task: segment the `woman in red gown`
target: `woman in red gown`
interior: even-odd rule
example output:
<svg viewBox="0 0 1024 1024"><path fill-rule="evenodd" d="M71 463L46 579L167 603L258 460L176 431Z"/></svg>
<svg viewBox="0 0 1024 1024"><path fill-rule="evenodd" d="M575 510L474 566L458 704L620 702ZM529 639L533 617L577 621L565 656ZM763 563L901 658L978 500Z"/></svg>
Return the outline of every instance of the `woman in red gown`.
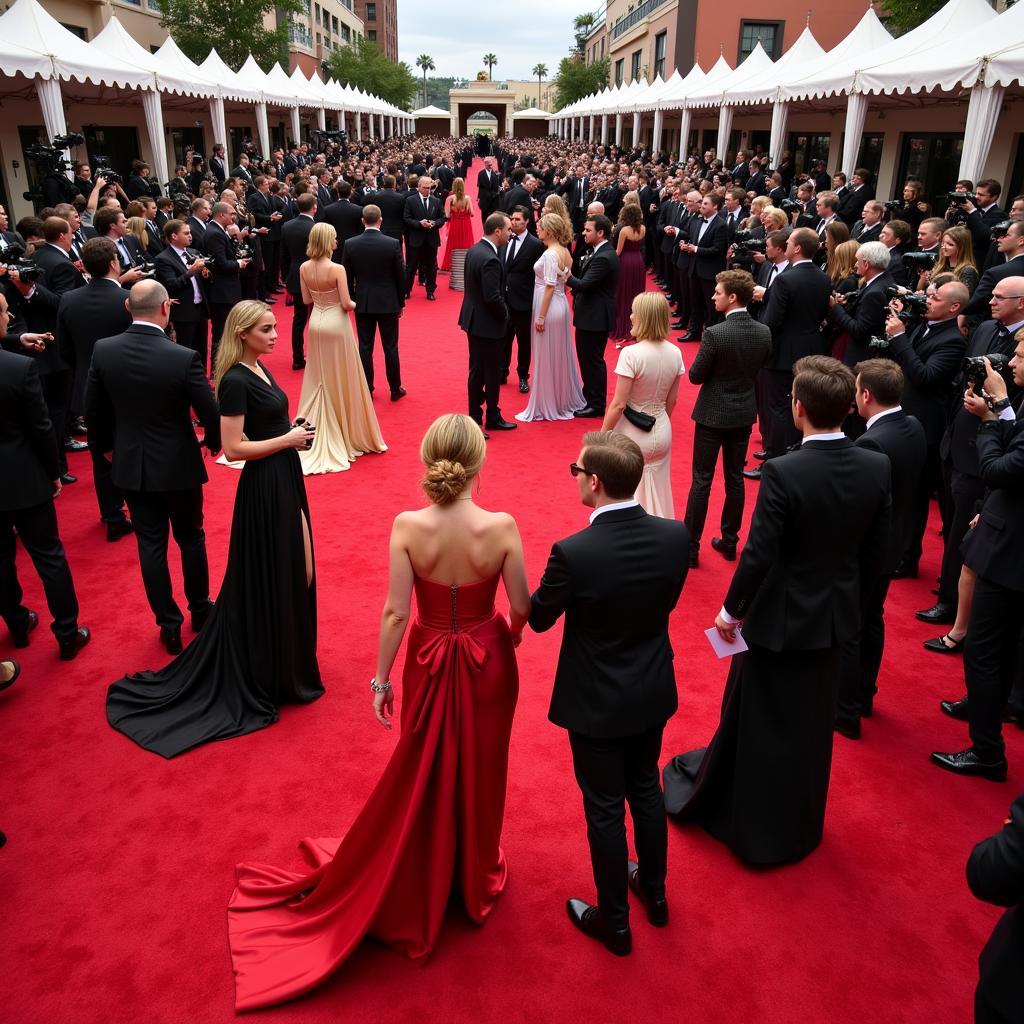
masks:
<svg viewBox="0 0 1024 1024"><path fill-rule="evenodd" d="M506 787L509 737L519 687L515 654L530 607L521 540L511 515L484 511L474 503L471 490L485 458L484 434L468 416L452 414L437 419L424 437L420 453L427 470L423 483L431 505L396 516L390 543L390 586L383 613L373 709L382 726L392 728L393 696L388 679L408 621L413 590L418 608L406 649L400 739L369 800L343 839L305 839L301 846L314 868L308 874L250 862L237 867L237 886L228 906L229 936L239 1011L268 1006L299 996L320 984L370 935L413 960L424 960L434 948L451 891L457 887L470 919L482 924L505 885L507 869L500 842ZM499 577L503 581L511 607L510 622L493 607Z"/></svg>
<svg viewBox="0 0 1024 1024"><path fill-rule="evenodd" d="M447 239L440 269L451 273L449 289L463 291L463 271L466 251L474 245L473 220L475 212L472 200L465 192L464 180L459 177L454 179L452 192L445 200L445 214L448 219Z"/></svg>

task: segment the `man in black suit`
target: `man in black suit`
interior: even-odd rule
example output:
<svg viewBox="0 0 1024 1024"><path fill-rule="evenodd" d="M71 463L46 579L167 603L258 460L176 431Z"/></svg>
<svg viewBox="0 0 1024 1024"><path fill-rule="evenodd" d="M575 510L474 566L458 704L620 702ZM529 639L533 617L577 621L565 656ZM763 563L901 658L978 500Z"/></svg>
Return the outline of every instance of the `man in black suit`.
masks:
<svg viewBox="0 0 1024 1024"><path fill-rule="evenodd" d="M871 172L864 168L857 168L852 175L850 186L846 192L841 198L837 213L838 217L846 223L848 227L852 227L860 215L866 203L875 198L875 191L871 184L872 178Z"/></svg>
<svg viewBox="0 0 1024 1024"><path fill-rule="evenodd" d="M967 881L971 891L978 899L1007 909L996 925L979 957L979 980L975 991L974 1024L1008 1024L1020 1021L1021 1008L1024 1004L1024 982L1020 968L1024 958L1024 919L1021 906L1024 892L1024 793L1017 797L1001 830L976 845L967 863Z"/></svg>
<svg viewBox="0 0 1024 1024"><path fill-rule="evenodd" d="M688 272L690 326L680 340L685 341L699 340L705 328L716 322L718 317L712 298L717 276L725 267L729 241L727 224L719 214L723 198L716 193L708 193L701 201L700 216L692 219L689 226L689 239L680 243L681 251L689 252L691 259Z"/></svg>
<svg viewBox="0 0 1024 1024"><path fill-rule="evenodd" d="M246 207L255 221L255 231L260 233L259 242L262 259L262 277L260 281L260 294L269 298L277 287L279 233L276 240L271 242L271 232L276 231L284 217L283 213L275 208L271 192L271 179L263 175L257 175L253 180L253 190L246 196Z"/></svg>
<svg viewBox="0 0 1024 1024"><path fill-rule="evenodd" d="M191 231L192 239L191 247L201 253L205 253L205 235L211 214L211 207L209 201L205 199L194 199L190 207L190 215L187 221Z"/></svg>
<svg viewBox="0 0 1024 1024"><path fill-rule="evenodd" d="M78 604L71 575L59 534L53 498L61 492L59 450L44 400L35 361L22 355L0 350L0 615L8 627L15 647L23 648L29 645L29 635L38 623L38 614L21 603L23 595L16 571L15 535L19 536L42 582L61 659L70 661L89 640L89 630L78 625ZM41 340L37 334L8 335L5 329L5 343L35 345ZM0 317L7 328L7 300L0 292Z"/></svg>
<svg viewBox="0 0 1024 1024"><path fill-rule="evenodd" d="M363 230L363 207L351 200L352 186L347 182L342 182L337 188L339 199L323 210L319 219L334 226L337 233L338 245L333 257L335 263L342 263L345 243L350 239L360 235Z"/></svg>
<svg viewBox="0 0 1024 1024"><path fill-rule="evenodd" d="M217 202L213 206L205 237L206 253L212 261L211 273L206 289L206 293L212 329L211 334L210 371L215 372L217 351L226 320L233 306L243 298L240 273L250 265L251 257L235 259L235 244L228 234L228 227L234 223L235 208L225 202Z"/></svg>
<svg viewBox="0 0 1024 1024"><path fill-rule="evenodd" d="M71 256L72 234L69 223L62 218L54 216L43 221L45 244L36 248L33 258L38 267L45 271L47 287L58 296L70 290L81 287L85 284L85 278L75 266Z"/></svg>
<svg viewBox="0 0 1024 1024"><path fill-rule="evenodd" d="M532 311L534 286L534 265L544 251L544 245L527 230L529 211L524 207L517 207L510 213L510 233L508 242L498 253L505 270L505 298L509 313L508 331L504 346L502 368L502 384L507 381L511 368L513 339L517 339L518 349L517 371L520 393L528 393L531 356Z"/></svg>
<svg viewBox="0 0 1024 1024"><path fill-rule="evenodd" d="M333 176L329 170L323 169L315 178L316 183L315 188L318 210L317 219L322 220L324 210L336 200L337 196L332 186Z"/></svg>
<svg viewBox="0 0 1024 1024"><path fill-rule="evenodd" d="M227 163L225 152L224 145L219 143L214 145L212 153L209 162L209 167L214 176L219 187L223 185L227 177Z"/></svg>
<svg viewBox="0 0 1024 1024"><path fill-rule="evenodd" d="M529 624L537 633L550 629L564 612L565 624L548 719L568 731L576 779L583 796L592 867L598 895L596 908L577 898L566 901L572 924L619 956L631 952L628 893L630 887L645 906L650 923L660 927L669 922L665 885L667 862L667 825L658 769L664 725L678 708L669 628L669 617L677 603L687 574L688 530L677 521L647 515L633 497L643 471L643 455L637 443L620 433L605 431L584 434L582 451L572 466L582 504L593 509L590 527L554 544L538 589L532 596ZM625 802L629 800L638 862L628 861L625 826Z"/></svg>
<svg viewBox="0 0 1024 1024"><path fill-rule="evenodd" d="M517 206L532 209L530 193L524 185L528 173L522 167L518 167L512 172L510 188L500 196L500 209L511 217L511 211Z"/></svg>
<svg viewBox="0 0 1024 1024"><path fill-rule="evenodd" d="M173 343L164 333L171 308L168 293L157 281L135 284L128 297L132 323L125 333L96 342L86 396L90 448L102 455L112 452L112 481L126 496L137 538L144 587L168 654L180 654L182 615L173 595L167 561L169 527L180 550L185 589L194 631L201 628L212 608L203 524L202 485L208 478L192 424L192 409L205 429L203 444L213 453L220 449L219 410L197 353Z"/></svg>
<svg viewBox="0 0 1024 1024"><path fill-rule="evenodd" d="M481 214L482 222L486 222L489 215L498 209L498 200L501 183L501 177L497 170L495 159L489 156L484 159L484 167L478 174L477 180L478 198L477 202Z"/></svg>
<svg viewBox="0 0 1024 1024"><path fill-rule="evenodd" d="M373 358L375 334L379 328L391 398L394 402L405 396L406 390L402 385L398 345L399 321L404 311L405 270L399 241L384 234L381 229L381 209L373 203L362 208L363 233L349 240L344 247L344 263L351 295L356 304L355 315L361 362L370 392L374 390L374 367Z"/></svg>
<svg viewBox="0 0 1024 1024"><path fill-rule="evenodd" d="M794 365L792 411L804 441L795 452L766 462L748 538L715 626L722 641L734 643L740 623L748 651L732 657L720 725L708 748L676 757L664 770L668 812L694 819L750 864L772 864L800 860L816 848L822 837L830 771L841 648L859 630L864 580L877 580L889 551L890 467L884 455L855 446L839 429L856 395L852 370L828 356L808 356Z"/></svg>
<svg viewBox="0 0 1024 1024"><path fill-rule="evenodd" d="M464 294L458 325L467 333L469 348L468 392L469 416L488 430L513 430L517 425L504 420L499 407L501 363L508 322L508 311L505 299L504 268L497 252L508 242L510 221L505 214L497 212L490 215L484 225L484 237L466 252ZM486 420L482 409L486 401Z"/></svg>
<svg viewBox="0 0 1024 1024"><path fill-rule="evenodd" d="M107 238L95 238L87 242L83 250L83 261L90 276L89 284L62 295L57 315L56 342L65 361L73 367L72 408L84 412L88 375L96 340L120 334L131 325L131 317L126 307L127 294L119 282L120 267L113 242ZM91 451L93 479L101 520L106 525L107 541L115 542L133 531L126 517L124 496L112 482L109 462L99 453Z"/></svg>
<svg viewBox="0 0 1024 1024"><path fill-rule="evenodd" d="M772 331L772 352L762 372L763 405L768 414L763 426L766 459L784 455L788 447L799 439L792 417L790 396L794 363L803 356L823 354L828 347L820 326L828 313L832 282L813 262L819 247L818 235L810 228L799 228L790 233L786 249L787 269L775 278L767 292L761 320ZM744 470L744 477L759 480L761 469Z"/></svg>
<svg viewBox="0 0 1024 1024"><path fill-rule="evenodd" d="M576 350L582 378L582 385L586 406L573 415L582 418L603 418L607 401L607 372L604 357L609 332L615 322L615 297L619 263L614 247L609 241L612 225L606 216L599 215L587 218L584 224L584 240L593 251L582 265L581 274L568 276L567 283L574 293L573 316Z"/></svg>
<svg viewBox="0 0 1024 1024"><path fill-rule="evenodd" d="M250 161L248 154L243 152L239 157L238 165L231 170L231 177L242 181L246 189L252 187L253 183L253 178L249 167Z"/></svg>
<svg viewBox="0 0 1024 1024"><path fill-rule="evenodd" d="M860 219L854 223L851 233L852 238L862 244L871 241L879 241L883 225L884 205L878 201L873 199L864 204Z"/></svg>
<svg viewBox="0 0 1024 1024"><path fill-rule="evenodd" d="M868 426L855 443L860 447L881 452L889 459L891 490L891 516L886 558L877 579L862 579L862 618L859 633L844 644L835 729L847 738L858 739L861 734L861 718L871 716L884 647L885 632L883 610L892 575L900 563L914 528L921 479L924 475L926 444L924 430L914 417L906 414L901 405L904 378L899 366L890 359L874 358L855 365L857 410Z"/></svg>
<svg viewBox="0 0 1024 1024"><path fill-rule="evenodd" d="M434 177L438 184L437 197L443 205L445 200L452 189L455 174L451 166L450 158L442 154L439 158L439 162L435 168Z"/></svg>
<svg viewBox="0 0 1024 1024"><path fill-rule="evenodd" d="M735 560L744 505L744 487L742 471L752 425L756 417L755 380L771 349L771 331L751 317L746 308L753 296L754 281L746 271L734 270L719 272L713 296L716 309L725 320L707 329L689 372L690 382L702 386L691 415L696 424L693 444L691 484L684 519L690 535L689 567L698 566L700 545L718 453L722 453L725 496L721 517L721 537L712 538L711 546L728 560Z"/></svg>
<svg viewBox="0 0 1024 1024"><path fill-rule="evenodd" d="M567 176L554 191L564 198L567 205L575 236L580 238L585 219L588 196L590 189L590 180L582 163L576 166L574 175Z"/></svg>
<svg viewBox="0 0 1024 1024"><path fill-rule="evenodd" d="M209 274L204 261L189 251L192 240L191 229L186 222L175 219L168 222L163 229L167 247L154 261L156 270L155 279L163 285L172 299L171 322L176 342L198 353L205 369L207 365L208 313L200 280L208 280ZM112 331L103 336L121 332Z"/></svg>
<svg viewBox="0 0 1024 1024"><path fill-rule="evenodd" d="M655 277L657 283L666 294L671 303L677 298L673 293L673 255L676 249L676 241L674 233L665 230L672 225L681 205L679 198L679 189L670 183L663 190L660 201L658 214L654 229L655 237L654 241Z"/></svg>
<svg viewBox="0 0 1024 1024"><path fill-rule="evenodd" d="M128 233L126 215L119 209L107 207L98 211L93 220L99 237L109 238L115 245L121 271L119 281L124 289L128 289L143 278L144 271L140 267L144 259L144 254L138 241Z"/></svg>
<svg viewBox="0 0 1024 1024"><path fill-rule="evenodd" d="M977 267L984 268L992 242L991 228L1007 219L1007 212L997 204L1002 189L1000 183L993 179L983 179L977 183L974 191L978 201L977 206L971 202L965 203L962 208L967 214L966 224L972 236L974 260Z"/></svg>
<svg viewBox="0 0 1024 1024"><path fill-rule="evenodd" d="M995 241L995 246L1001 256L1003 261L985 271L963 312L967 316L987 317L991 315L989 304L993 290L1000 281L1008 277L1024 275L1024 221L1012 221L1004 234Z"/></svg>
<svg viewBox="0 0 1024 1024"><path fill-rule="evenodd" d="M858 292L852 314L845 307L848 297L832 295L830 299L829 322L847 335L847 342L842 361L850 367L873 356L870 346L870 338L884 335L890 300L884 292L895 284L887 269L890 263L890 255L883 242L868 242L857 249L855 267L858 276L865 281Z"/></svg>
<svg viewBox="0 0 1024 1024"><path fill-rule="evenodd" d="M407 238L405 299L410 298L418 270L422 268L428 301L435 301L437 270L437 252L440 245L440 229L447 219L440 202L431 194L432 180L422 175L418 180L417 193L406 197L403 220L408 233Z"/></svg>
<svg viewBox="0 0 1024 1024"><path fill-rule="evenodd" d="M994 781L1005 781L1008 769L1002 732L1002 714L1014 684L1017 652L1024 615L1024 420L1020 401L1015 409L1004 380L985 359L987 374L980 395L972 382L964 396L964 410L980 421L975 438L979 474L987 492L978 515L962 546L964 564L976 574L970 619L964 648L964 668L967 696L956 702L942 702L942 711L968 720L971 746L955 753L932 753L931 760L940 767L960 775L979 775ZM1024 341L1017 341L1010 364L1017 397L1024 386Z"/></svg>
<svg viewBox="0 0 1024 1024"><path fill-rule="evenodd" d="M293 305L292 339L292 370L300 370L305 367L304 344L304 332L308 317L308 308L302 297L299 271L302 263L307 259L308 240L317 216L317 197L310 193L304 193L296 199L297 215L282 227L282 269L285 279L285 286L292 299Z"/></svg>
<svg viewBox="0 0 1024 1024"><path fill-rule="evenodd" d="M957 320L970 295L965 285L955 280L937 288L929 286L927 320L908 331L906 325L894 314L889 314L885 329L889 344L888 355L900 365L904 376L904 386L901 404L906 413L916 418L924 430L927 445L924 472L919 475L919 489L908 542L899 571L916 574L929 512L930 494L937 491L944 529L949 526L952 510L946 495L939 449L949 421L953 381L959 373L966 345ZM933 608L917 613L922 621L935 622L946 621L941 612Z"/></svg>
<svg viewBox="0 0 1024 1024"><path fill-rule="evenodd" d="M373 194L370 201L377 206L381 213L381 230L383 234L396 240L401 244L404 236L404 207L407 194L396 191L396 180L394 175L389 174L384 176L382 189Z"/></svg>

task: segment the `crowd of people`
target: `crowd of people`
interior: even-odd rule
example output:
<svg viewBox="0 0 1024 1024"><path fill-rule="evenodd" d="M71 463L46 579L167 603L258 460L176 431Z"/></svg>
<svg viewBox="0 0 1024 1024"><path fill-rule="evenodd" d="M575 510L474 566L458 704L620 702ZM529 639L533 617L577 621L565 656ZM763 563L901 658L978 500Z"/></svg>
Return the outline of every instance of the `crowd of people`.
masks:
<svg viewBox="0 0 1024 1024"><path fill-rule="evenodd" d="M99 514L110 543L135 533L146 594L171 663L111 684L107 720L140 746L166 757L271 725L283 703L311 703L324 692L316 657L316 572L304 474L347 471L359 456L388 450L373 407L377 334L391 401L405 397L398 333L407 302L436 300L439 272L462 297L458 324L468 337L467 413L441 416L422 440L427 508L396 517L373 700L376 719L390 729L395 697L389 677L417 599L403 682L405 729L379 785L344 842L311 842L312 874L243 864L229 914L239 1009L276 1003L316 986L368 932L417 959L433 948L455 875L469 916L482 923L506 881L500 842L509 734L518 685L515 652L527 625L541 632L567 617L549 717L567 731L585 808L598 902L567 901L571 922L619 956L630 953L629 890L655 926L666 924L666 813L697 822L751 864L789 863L809 855L822 840L834 734L857 741L873 711L884 648L884 605L892 581L917 576L933 498L939 510L944 550L935 604L916 615L949 631L924 643L937 656L963 655L966 696L941 702L941 712L968 724L969 746L931 755L937 768L1001 782L1008 776L1002 725L1024 726L1024 571L1019 550L1024 517L1024 197L1003 208L998 181L956 182L940 214L911 179L889 203L877 199L868 169L830 176L821 160L800 174L790 154L671 155L553 139L497 140L475 175L472 140L408 137L351 143L333 134L269 154L187 156L164 195L140 160L115 184L80 163L67 193L11 229L0 208L0 311L5 317L0 386L0 609L16 647L27 646L40 617L24 605L14 563L17 535L41 578L61 659L87 645L53 500L75 481L65 453L88 450ZM530 596L516 521L476 506L473 490L491 435L530 421L594 419L570 468L594 526L555 544L537 590ZM733 653L720 725L707 747L673 757L659 776L662 729L677 707L667 623L690 570L697 569L719 451L726 494L712 550L738 565L715 622L715 641ZM203 522L204 447L241 469L224 582L211 598ZM1021 923L1014 908L988 945L978 992L978 1020L1019 1020ZM1017 905L1024 871L1024 806L1019 798L1007 829L975 850L968 878L981 898ZM686 513L676 520L671 481L672 427L688 342L689 381L698 387ZM292 304L291 368L304 374L296 413L263 360L277 345L275 304ZM174 535L194 638L186 646L166 558ZM758 482L757 504L743 544L744 478ZM505 419L501 391L510 380L527 407ZM638 861L628 861L623 825L629 799ZM499 580L509 594L510 620L493 610ZM0 662L0 689L12 685L21 668ZM610 397L606 357L609 339L618 350ZM442 758L455 758L459 773L431 773ZM762 442L745 468L754 424ZM435 699L441 677L455 702Z"/></svg>

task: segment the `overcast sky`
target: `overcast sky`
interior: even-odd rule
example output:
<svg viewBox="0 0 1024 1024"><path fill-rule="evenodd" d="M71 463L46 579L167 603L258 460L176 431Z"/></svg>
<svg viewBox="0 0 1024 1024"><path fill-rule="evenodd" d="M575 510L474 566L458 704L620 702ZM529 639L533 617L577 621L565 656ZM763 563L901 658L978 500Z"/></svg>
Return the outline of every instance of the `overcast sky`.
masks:
<svg viewBox="0 0 1024 1024"><path fill-rule="evenodd" d="M572 22L575 16L591 9L586 0L454 0L431 4L423 0L398 0L398 34L399 56L419 78L422 73L415 66L416 57L422 53L430 54L436 66L434 75L473 78L481 70L486 70L480 58L487 52L493 52L499 59L493 70L494 79L531 79L534 64L545 63L553 76L562 57L567 54L573 42Z"/></svg>

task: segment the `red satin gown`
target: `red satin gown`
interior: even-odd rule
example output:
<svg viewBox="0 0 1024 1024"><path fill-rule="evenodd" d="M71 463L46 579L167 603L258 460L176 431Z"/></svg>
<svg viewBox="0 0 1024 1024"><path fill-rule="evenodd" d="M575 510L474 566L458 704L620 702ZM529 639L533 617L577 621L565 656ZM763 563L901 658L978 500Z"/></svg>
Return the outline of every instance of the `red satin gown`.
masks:
<svg viewBox="0 0 1024 1024"><path fill-rule="evenodd" d="M344 838L304 839L300 846L313 868L308 874L250 862L237 867L237 886L228 905L229 939L236 983L236 1010L243 1011L276 1004L310 991L335 971L368 934L415 961L428 957L436 942L451 892L457 886L470 919L483 924L505 884L508 871L500 842L506 790L509 739L518 692L518 671L507 621L494 608L498 577L456 587L416 578L417 619L411 627L402 682L401 737L374 791Z"/></svg>

